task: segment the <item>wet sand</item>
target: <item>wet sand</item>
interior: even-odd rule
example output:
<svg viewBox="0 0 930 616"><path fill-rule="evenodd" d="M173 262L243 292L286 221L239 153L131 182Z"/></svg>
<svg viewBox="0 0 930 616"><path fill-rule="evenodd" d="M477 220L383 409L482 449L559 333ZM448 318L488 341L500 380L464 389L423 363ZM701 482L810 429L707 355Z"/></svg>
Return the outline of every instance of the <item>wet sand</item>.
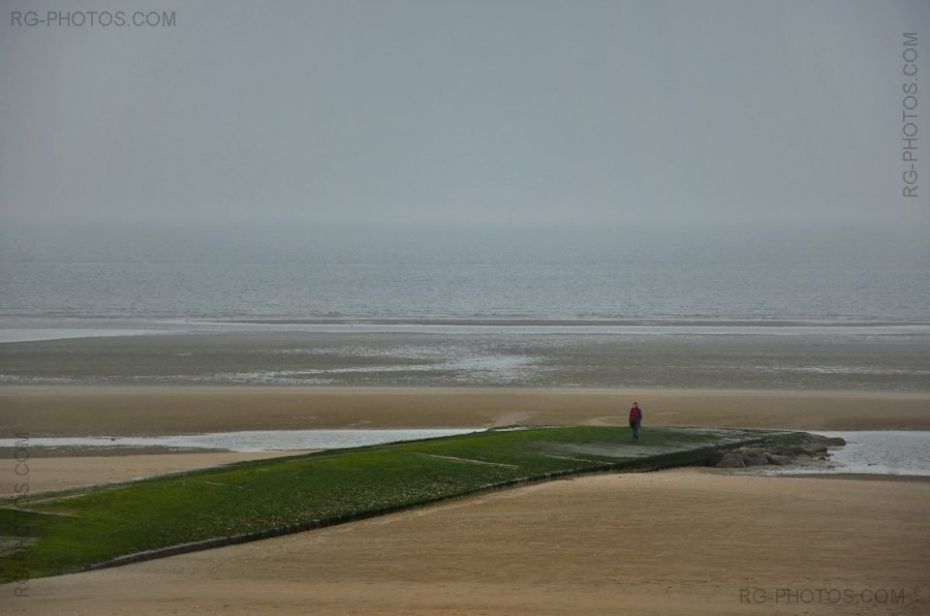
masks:
<svg viewBox="0 0 930 616"><path fill-rule="evenodd" d="M930 482L749 477L694 470L676 470L657 473L591 476L515 489L318 531L95 572L30 581L27 597L11 598L11 586L0 587L9 614L308 614L616 614L720 616L726 614L926 614L930 592ZM775 603L777 589L822 589L850 590L857 603L838 606L827 601L801 604ZM903 590L903 603L863 603L861 590ZM769 592L767 604L747 604L744 588Z"/></svg>
<svg viewBox="0 0 930 616"><path fill-rule="evenodd" d="M930 392L892 393L843 391L703 390L644 389L423 388L187 387L18 387L0 387L0 432L11 437L20 432L33 436L158 435L249 430L344 428L488 427L515 424L579 424L624 425L631 400L637 400L645 411L645 425L739 427L838 430L896 429L930 429Z"/></svg>
<svg viewBox="0 0 930 616"><path fill-rule="evenodd" d="M445 387L478 386L676 388L801 390L912 391L930 392L930 337L923 329L904 335L855 328L843 335L838 327L793 329L773 326L763 335L723 327L731 334L707 335L704 328L687 328L677 334L599 334L596 327L559 331L558 327L478 328L459 334L412 331L368 331L347 323L340 332L259 331L98 337L0 343L0 383L7 385L194 385L374 387Z"/></svg>

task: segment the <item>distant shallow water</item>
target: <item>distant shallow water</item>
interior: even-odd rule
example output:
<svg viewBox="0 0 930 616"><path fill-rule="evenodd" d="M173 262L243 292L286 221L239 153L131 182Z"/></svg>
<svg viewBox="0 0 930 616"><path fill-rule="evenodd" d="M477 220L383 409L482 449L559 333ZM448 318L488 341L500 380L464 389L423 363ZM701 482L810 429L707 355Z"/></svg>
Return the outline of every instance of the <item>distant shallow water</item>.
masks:
<svg viewBox="0 0 930 616"><path fill-rule="evenodd" d="M841 437L847 441L846 446L832 452L831 461L836 467L833 472L861 474L877 474L930 476L930 431L906 431L894 430L888 431L820 432L824 435Z"/></svg>
<svg viewBox="0 0 930 616"><path fill-rule="evenodd" d="M150 448L223 450L242 452L337 449L474 433L484 429L334 429L330 430L287 430L226 432L146 437L113 437L103 436L81 437L40 437L28 439L28 447L71 448L122 448L129 449ZM24 446L20 439L0 439L0 448L10 448Z"/></svg>

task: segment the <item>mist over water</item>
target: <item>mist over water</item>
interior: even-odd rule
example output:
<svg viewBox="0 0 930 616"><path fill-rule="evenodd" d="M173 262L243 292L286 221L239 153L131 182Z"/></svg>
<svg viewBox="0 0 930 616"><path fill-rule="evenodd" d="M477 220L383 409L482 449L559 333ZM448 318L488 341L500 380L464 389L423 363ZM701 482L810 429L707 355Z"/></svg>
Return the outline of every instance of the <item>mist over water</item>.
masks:
<svg viewBox="0 0 930 616"><path fill-rule="evenodd" d="M7 229L0 238L0 317L249 320L421 320L716 321L756 321L773 324L784 321L930 323L930 243L917 231L895 233L857 229L676 229L572 227L422 226L225 227L220 223L213 227L181 228L108 225L81 228Z"/></svg>

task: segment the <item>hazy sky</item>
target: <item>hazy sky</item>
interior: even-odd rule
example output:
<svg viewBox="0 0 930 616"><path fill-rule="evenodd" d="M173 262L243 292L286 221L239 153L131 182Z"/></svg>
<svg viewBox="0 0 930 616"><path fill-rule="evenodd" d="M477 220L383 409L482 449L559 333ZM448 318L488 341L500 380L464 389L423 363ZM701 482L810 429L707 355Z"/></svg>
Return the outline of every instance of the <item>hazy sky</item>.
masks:
<svg viewBox="0 0 930 616"><path fill-rule="evenodd" d="M391 0L311 2L145 2L140 9L176 12L174 28L13 26L11 11L115 10L129 3L0 1L0 208L6 221L268 221L299 225L324 221L569 223L659 223L885 221L910 225L930 222L930 163L921 162L921 199L901 198L902 32L919 32L920 77L930 82L930 1L697 1ZM920 148L930 161L930 88L921 93Z"/></svg>

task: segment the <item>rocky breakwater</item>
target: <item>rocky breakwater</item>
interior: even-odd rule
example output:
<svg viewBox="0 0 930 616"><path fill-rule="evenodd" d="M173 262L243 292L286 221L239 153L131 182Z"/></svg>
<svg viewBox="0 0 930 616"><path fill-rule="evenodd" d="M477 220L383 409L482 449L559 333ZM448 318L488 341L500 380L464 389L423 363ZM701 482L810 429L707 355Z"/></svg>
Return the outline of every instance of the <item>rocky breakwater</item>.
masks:
<svg viewBox="0 0 930 616"><path fill-rule="evenodd" d="M737 448L712 452L706 461L707 466L719 468L739 468L772 465L780 466L793 465L806 466L829 460L830 449L845 446L845 439L802 433L793 433L790 438L776 438L766 439L761 442L737 447Z"/></svg>

